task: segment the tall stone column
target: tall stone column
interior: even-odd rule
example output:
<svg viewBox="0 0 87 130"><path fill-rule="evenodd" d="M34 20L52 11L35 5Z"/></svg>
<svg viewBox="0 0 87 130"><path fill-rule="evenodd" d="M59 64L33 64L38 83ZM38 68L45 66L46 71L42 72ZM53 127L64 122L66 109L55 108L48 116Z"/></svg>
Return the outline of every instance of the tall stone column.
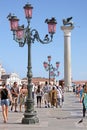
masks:
<svg viewBox="0 0 87 130"><path fill-rule="evenodd" d="M66 88L67 86L69 92L70 90L71 92L71 77L72 79L71 70L71 30L75 27L73 26L61 26L61 30L65 31L64 32L64 83Z"/></svg>

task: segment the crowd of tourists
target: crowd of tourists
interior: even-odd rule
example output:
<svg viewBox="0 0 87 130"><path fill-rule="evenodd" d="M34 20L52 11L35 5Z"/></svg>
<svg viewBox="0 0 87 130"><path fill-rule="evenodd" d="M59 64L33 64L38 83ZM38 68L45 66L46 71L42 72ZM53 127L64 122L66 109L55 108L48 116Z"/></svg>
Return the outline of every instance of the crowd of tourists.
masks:
<svg viewBox="0 0 87 130"><path fill-rule="evenodd" d="M19 87L17 83L18 82L14 82L12 86L10 86L6 84L3 81L2 86L2 88L0 88L0 98L1 102L0 104L1 104L3 119L4 119L4 123L6 123L8 119L8 112L10 108L10 111L17 112L22 112L26 110L26 103L27 97L29 93L28 92L29 90L27 89L27 85L23 84L19 89ZM60 107L61 108L63 104L64 100L64 86L48 83L46 80L45 84L36 84L38 85L32 84L33 88L32 86L32 100L34 100L34 106L38 108L56 108ZM76 97L79 97L80 104L81 102L83 106L83 117L84 119L87 108L87 83L83 84L85 85L80 85L74 88L76 89L73 91L76 95Z"/></svg>
<svg viewBox="0 0 87 130"><path fill-rule="evenodd" d="M2 88L0 90L0 96L1 104L0 102L2 109L2 113L4 121L4 123L6 123L8 119L8 112L10 108L10 111L17 112L23 112L23 110L26 110L26 104L25 106L28 93L27 86L28 85L23 84L19 89L19 87L17 83L18 82L14 82L12 86L11 87L8 83L8 86L4 81L2 84ZM33 85L32 92L32 99L34 100L34 104L35 104L37 108L41 108L42 107L47 108L51 107L53 108L62 107L64 100L64 90L62 86L59 86L55 84L48 84L47 80L45 83L46 84L36 84L38 85L33 84L32 87Z"/></svg>
<svg viewBox="0 0 87 130"><path fill-rule="evenodd" d="M47 80L43 86L39 85L38 86L35 92L36 93L37 103L37 107L42 107L41 104L43 104L43 107L47 108L51 107L54 108L52 107L56 108L54 107L58 108L56 107L62 107L64 100L64 88L63 87L59 85L53 84L49 83L51 84L48 84Z"/></svg>

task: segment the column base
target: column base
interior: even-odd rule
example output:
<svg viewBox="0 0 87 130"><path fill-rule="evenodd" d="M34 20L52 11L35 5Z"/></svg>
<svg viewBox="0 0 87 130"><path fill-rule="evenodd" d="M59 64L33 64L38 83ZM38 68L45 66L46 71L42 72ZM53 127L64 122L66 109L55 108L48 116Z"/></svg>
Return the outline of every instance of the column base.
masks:
<svg viewBox="0 0 87 130"><path fill-rule="evenodd" d="M73 87L69 86L68 88L67 86L67 92L73 92Z"/></svg>
<svg viewBox="0 0 87 130"><path fill-rule="evenodd" d="M69 92L73 92L73 87L69 87Z"/></svg>
<svg viewBox="0 0 87 130"><path fill-rule="evenodd" d="M67 92L73 92L73 87L69 86L71 87L66 87L65 90Z"/></svg>
<svg viewBox="0 0 87 130"><path fill-rule="evenodd" d="M39 118L35 115L37 115L36 111L35 111L31 113L26 112L24 113L24 117L22 119L22 124L32 124L39 123Z"/></svg>

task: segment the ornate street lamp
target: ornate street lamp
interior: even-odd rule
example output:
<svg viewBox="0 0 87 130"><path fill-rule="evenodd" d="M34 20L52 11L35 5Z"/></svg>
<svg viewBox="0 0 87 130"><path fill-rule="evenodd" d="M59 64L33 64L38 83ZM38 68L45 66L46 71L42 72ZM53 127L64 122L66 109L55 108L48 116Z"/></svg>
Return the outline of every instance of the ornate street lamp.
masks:
<svg viewBox="0 0 87 130"><path fill-rule="evenodd" d="M60 72L58 71L60 63L61 62L56 62L56 67L53 67L51 73L50 71L50 76L54 78L54 80L56 76L57 78L60 74Z"/></svg>
<svg viewBox="0 0 87 130"><path fill-rule="evenodd" d="M59 71L58 70L60 62L56 62L56 67L53 67L52 63L51 65L51 56L48 56L48 63L44 61L43 64L43 65L45 69L45 70L49 72L49 83L50 85L50 80L52 76L55 80L56 75L57 76L59 76ZM56 72L57 72L57 73L56 74Z"/></svg>
<svg viewBox="0 0 87 130"><path fill-rule="evenodd" d="M35 29L31 29L30 26L30 21L32 17L32 12L33 6L32 8L31 4L26 4L24 7L25 15L28 24L27 27L24 27L24 25L20 26L19 26L18 22L19 20L16 16L9 14L8 17L7 17L10 22L11 30L12 32L13 30L13 40L14 40L19 43L19 46L22 47L25 45L25 42L28 46L28 62L27 71L28 69L27 73L28 83L27 87L28 91L28 94L26 102L26 109L24 113L24 116L22 120L22 124L31 124L38 123L39 121L38 116L37 118L37 113L38 112L34 111L34 101L32 97L32 74L31 57L31 48L32 42L33 44L35 40L36 40L41 43L43 44L47 44L51 42L52 42L53 36L54 32L55 34L56 29L56 25L57 23L55 18L54 17L50 19L46 19L45 22L46 23L48 24L48 31L50 35L50 38L48 34L47 33L45 37L42 41L40 38L38 31Z"/></svg>

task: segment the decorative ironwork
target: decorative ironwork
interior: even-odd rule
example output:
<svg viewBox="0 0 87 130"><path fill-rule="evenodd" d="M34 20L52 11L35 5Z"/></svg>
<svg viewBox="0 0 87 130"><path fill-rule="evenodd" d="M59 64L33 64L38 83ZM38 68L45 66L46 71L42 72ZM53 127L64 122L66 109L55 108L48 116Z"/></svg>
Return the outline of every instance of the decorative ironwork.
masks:
<svg viewBox="0 0 87 130"><path fill-rule="evenodd" d="M55 77L56 77L60 75L60 72L58 71L60 63L61 62L56 62L56 67L53 67L52 63L51 65L51 56L48 56L48 62L43 61L45 62L43 63L45 70L49 72L49 85L50 83L50 79L53 78L54 78L55 81Z"/></svg>

